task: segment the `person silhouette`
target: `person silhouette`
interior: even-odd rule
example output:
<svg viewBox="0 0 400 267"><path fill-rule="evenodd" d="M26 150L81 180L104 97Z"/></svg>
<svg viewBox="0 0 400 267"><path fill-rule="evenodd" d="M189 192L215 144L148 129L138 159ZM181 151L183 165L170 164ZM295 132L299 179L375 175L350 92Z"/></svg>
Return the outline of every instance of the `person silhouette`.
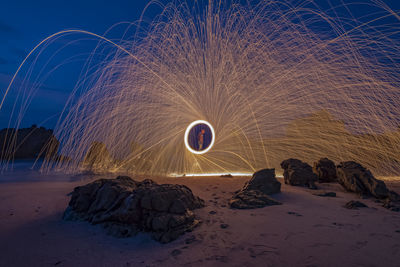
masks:
<svg viewBox="0 0 400 267"><path fill-rule="evenodd" d="M202 150L203 149L204 139L205 130L203 128L198 135L198 150Z"/></svg>

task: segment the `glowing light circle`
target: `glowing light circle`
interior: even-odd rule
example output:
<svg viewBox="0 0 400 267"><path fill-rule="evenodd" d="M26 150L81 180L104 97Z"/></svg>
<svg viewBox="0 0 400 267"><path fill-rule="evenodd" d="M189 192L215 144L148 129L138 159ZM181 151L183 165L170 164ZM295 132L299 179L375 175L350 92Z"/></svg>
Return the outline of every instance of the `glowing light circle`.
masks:
<svg viewBox="0 0 400 267"><path fill-rule="evenodd" d="M210 123L204 120L197 120L190 123L185 132L184 138L184 142L186 147L191 153L196 154L204 154L206 153L213 147L215 139L215 134L214 129ZM195 126L199 124L204 124L208 126L210 128L212 136L210 145L205 149L200 151L198 151L192 148L189 144L188 139L190 130Z"/></svg>

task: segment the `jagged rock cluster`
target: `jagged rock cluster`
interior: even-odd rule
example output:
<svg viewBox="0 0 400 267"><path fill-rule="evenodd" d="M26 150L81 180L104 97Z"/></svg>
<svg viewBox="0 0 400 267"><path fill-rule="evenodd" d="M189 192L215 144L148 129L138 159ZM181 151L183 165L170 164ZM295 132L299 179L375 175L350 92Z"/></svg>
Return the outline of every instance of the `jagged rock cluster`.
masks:
<svg viewBox="0 0 400 267"><path fill-rule="evenodd" d="M377 202L381 202L383 207L387 208L394 211L400 211L400 197L396 192L388 190L384 182L375 178L372 173L361 165L353 161L341 162L337 167L333 161L326 158L322 158L318 161L314 163L314 168L308 164L297 159L290 158L280 163L284 171L283 175L285 184L296 186L305 186L311 189L317 189L315 182L326 183L337 182L342 185L345 190L356 193L364 197L375 197ZM246 183L242 189L236 192L229 202L231 208L242 209L260 208L264 206L282 204L268 196L280 192L281 184L276 178L274 169L264 169L254 173L251 179ZM332 192L326 192L315 195L326 197L336 197L336 193ZM351 202L348 206L353 207Z"/></svg>
<svg viewBox="0 0 400 267"><path fill-rule="evenodd" d="M275 169L264 169L254 173L251 179L246 183L242 189L235 193L229 203L231 208L240 209L246 209L259 208L271 205L277 205L282 204L268 196L272 194L280 193L281 183L276 179L275 174Z"/></svg>
<svg viewBox="0 0 400 267"><path fill-rule="evenodd" d="M204 201L193 195L192 191L184 185L158 184L148 179L141 182L136 181L126 176L120 176L115 179L100 179L86 185L75 188L72 194L70 202L63 216L64 220L86 220L93 224L100 224L104 226L110 234L119 237L127 237L132 236L141 231L150 232L153 238L159 242L166 243L174 240L184 233L193 229L199 222L195 217L193 210L204 207Z"/></svg>
<svg viewBox="0 0 400 267"><path fill-rule="evenodd" d="M336 167L334 162L326 158L321 158L319 161L315 162L313 168L308 164L297 159L287 159L280 164L284 171L283 176L286 184L297 186L306 186L312 189L316 189L315 182L317 181L321 183L332 182L337 182L342 185L345 190L356 193L364 197L373 197L382 203L384 207L394 211L400 211L400 197L396 192L388 190L384 182L375 178L369 170L365 168L360 164L353 161L340 162Z"/></svg>

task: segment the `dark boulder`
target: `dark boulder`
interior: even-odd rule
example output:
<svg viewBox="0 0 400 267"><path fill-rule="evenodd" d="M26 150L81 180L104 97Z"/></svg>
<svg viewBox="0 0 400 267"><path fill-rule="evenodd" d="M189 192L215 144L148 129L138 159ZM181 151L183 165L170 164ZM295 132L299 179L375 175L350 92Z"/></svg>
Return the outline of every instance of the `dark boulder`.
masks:
<svg viewBox="0 0 400 267"><path fill-rule="evenodd" d="M382 206L392 211L400 211L400 196L396 192L388 190L384 182L380 180L375 178L369 170L365 168L360 164L353 161L349 161L345 162L341 162L337 167L337 172L338 182L348 191L356 193L364 197L375 197L377 201L383 203Z"/></svg>
<svg viewBox="0 0 400 267"><path fill-rule="evenodd" d="M254 173L252 177L244 186L242 190L256 190L260 191L265 194L269 195L279 193L281 192L281 183L276 179L275 174L275 169L264 169Z"/></svg>
<svg viewBox="0 0 400 267"><path fill-rule="evenodd" d="M38 128L35 124L29 128L15 129L11 128L7 129L2 129L0 132L0 147L1 151L0 155L0 159L34 159L40 157L42 158L47 157L56 157L59 146L59 142L53 134L53 130L42 127Z"/></svg>
<svg viewBox="0 0 400 267"><path fill-rule="evenodd" d="M274 169L264 169L254 173L251 179L245 184L243 188L234 195L229 202L231 208L238 209L247 209L260 208L271 205L277 205L282 204L268 196L271 194L275 194L280 192L281 184L276 178Z"/></svg>
<svg viewBox="0 0 400 267"><path fill-rule="evenodd" d="M357 193L363 196L372 196L380 199L389 198L390 192L387 188L384 182L375 178L369 170L365 168L360 164L353 161L349 161L345 162L341 162L337 167L337 174L338 182L348 191Z"/></svg>
<svg viewBox="0 0 400 267"><path fill-rule="evenodd" d="M321 183L337 182L336 168L335 163L327 158L321 158L318 162L314 162L313 171L318 177L318 181Z"/></svg>
<svg viewBox="0 0 400 267"><path fill-rule="evenodd" d="M296 186L306 186L312 189L316 189L315 181L318 179L317 175L313 172L312 167L308 164L297 159L289 158L291 159L284 160L281 164L281 166L284 171L283 175L285 184Z"/></svg>
<svg viewBox="0 0 400 267"><path fill-rule="evenodd" d="M174 240L187 231L191 231L199 222L195 217L193 210L204 206L204 201L193 195L192 191L187 187L183 185L162 184L160 185L150 180L146 180L139 182L125 176L120 176L115 179L100 179L86 185L75 188L72 194L70 202L64 214L64 220L86 220L93 224L102 224L108 231L108 233L118 237L126 237L135 235L138 231L150 232L155 240L166 243Z"/></svg>

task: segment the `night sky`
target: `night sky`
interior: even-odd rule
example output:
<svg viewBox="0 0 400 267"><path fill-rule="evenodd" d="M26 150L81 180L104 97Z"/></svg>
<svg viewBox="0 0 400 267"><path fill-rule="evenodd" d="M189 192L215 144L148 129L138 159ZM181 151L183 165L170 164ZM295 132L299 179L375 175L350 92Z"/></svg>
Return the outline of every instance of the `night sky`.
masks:
<svg viewBox="0 0 400 267"><path fill-rule="evenodd" d="M2 97L12 77L21 62L31 49L46 37L61 30L68 29L81 29L102 35L112 26L120 22L133 22L138 20L143 10L149 1L140 0L92 1L71 0L67 1L58 1L42 0L36 1L22 0L2 1L0 5L0 88ZM86 56L81 57L81 61L70 63L62 62L66 59L78 54L86 54L92 51L97 43L96 39L81 35L74 35L65 37L54 42L39 58L38 66L45 63L50 56L59 48L71 40L84 39L91 39L87 41L81 40L70 46L49 64L50 69L61 63L63 65L48 78L44 82L34 99L29 112L21 125L25 127L36 124L53 128L58 113L62 108L78 77ZM24 76L26 72L26 67L17 78L15 85L11 90L4 106L0 113L0 128L7 127L10 112L13 102L13 96L16 87ZM150 21L161 9L155 5L145 13L144 19ZM120 38L125 25L110 32L107 36L112 39Z"/></svg>
<svg viewBox="0 0 400 267"><path fill-rule="evenodd" d="M41 0L37 1L20 0L8 1L4 0L0 5L0 82L1 98L12 76L23 59L32 48L47 36L64 29L82 29L101 35L116 23L126 21L133 22L138 20L144 8L149 1L139 0L89 1L80 0L58 1ZM97 43L93 38L89 38L83 35L76 35L55 41L38 59L38 64L44 64L55 50L72 40L82 39L67 48L49 63L49 67L54 69L59 63L63 65L43 82L34 100L26 117L22 122L22 126L28 126L36 124L48 127L54 127L58 113L62 108L77 79L85 57L80 61L70 63L62 61L74 55L89 53ZM9 114L13 104L13 87L0 113L0 129L8 126ZM364 5L353 9L352 13L358 17L374 12ZM149 21L162 10L154 4L145 14L145 20ZM400 0L386 0L385 3L395 11L400 11ZM124 27L117 28L106 36L112 39L118 39L121 35ZM316 1L322 8L342 3L340 1L324 1ZM16 86L20 83L20 79L24 77L26 70L25 68L15 82ZM345 4L354 1L344 1ZM35 71L32 77L36 78ZM158 2L169 2L166 0Z"/></svg>

